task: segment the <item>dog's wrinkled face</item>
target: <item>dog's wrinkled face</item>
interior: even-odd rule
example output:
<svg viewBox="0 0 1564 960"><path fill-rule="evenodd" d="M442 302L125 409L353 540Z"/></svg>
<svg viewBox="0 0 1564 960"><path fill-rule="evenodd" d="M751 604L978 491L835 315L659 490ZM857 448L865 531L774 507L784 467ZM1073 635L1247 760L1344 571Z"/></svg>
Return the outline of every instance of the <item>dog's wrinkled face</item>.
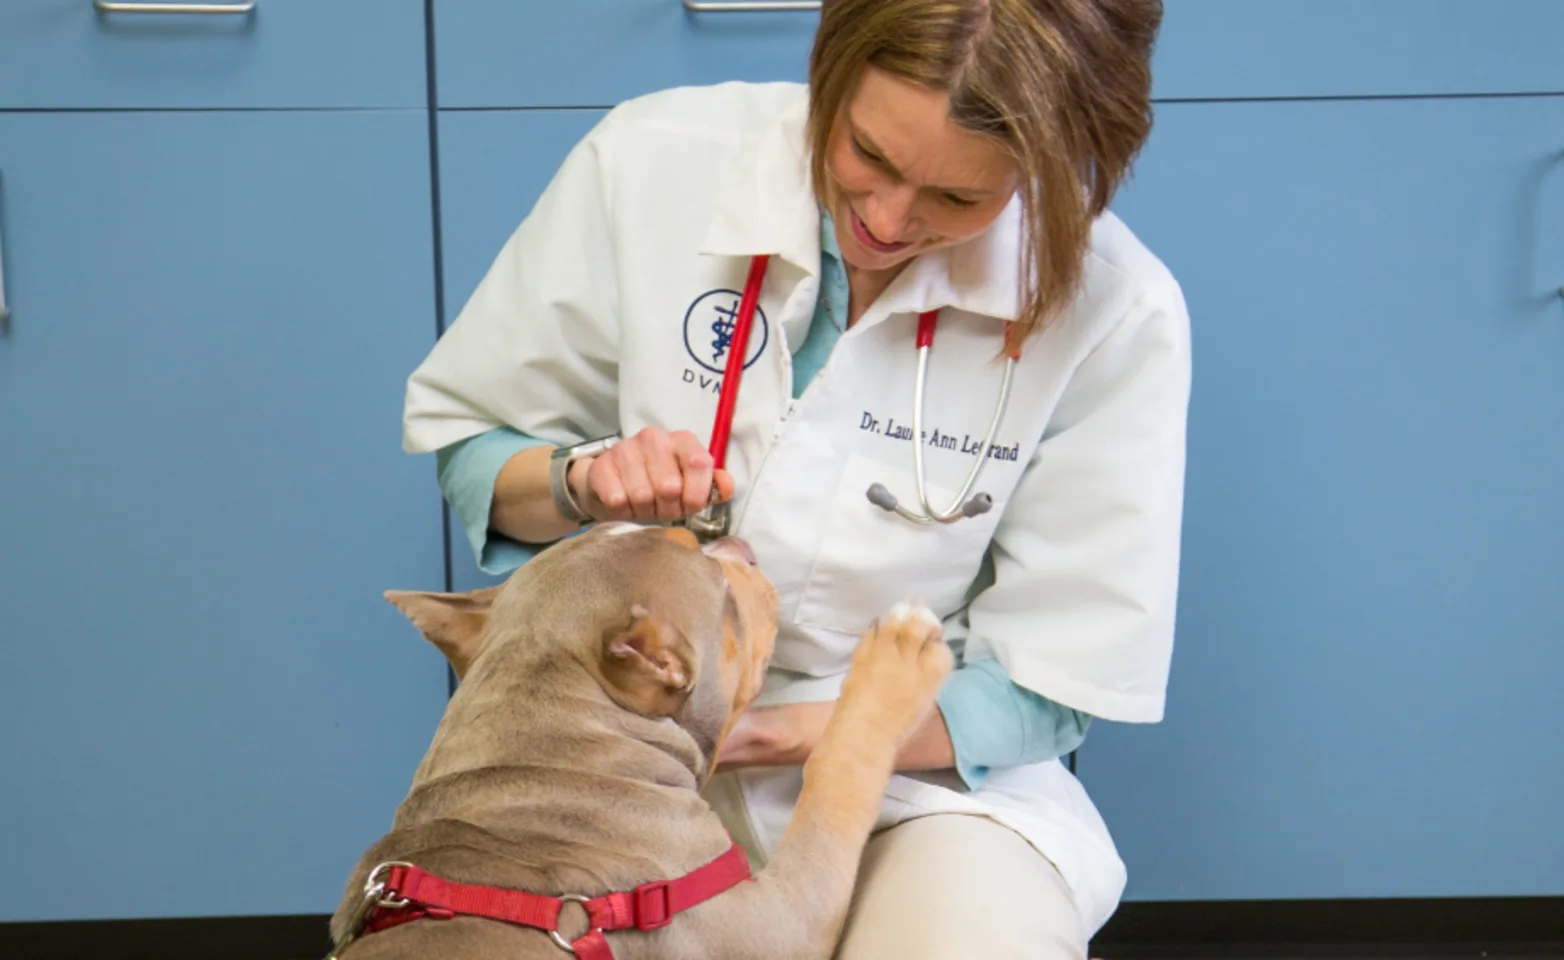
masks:
<svg viewBox="0 0 1564 960"><path fill-rule="evenodd" d="M728 715L717 742L725 737L740 714L749 707L760 693L768 664L773 653L778 620L778 599L774 587L755 565L755 558L749 547L741 541L730 538L717 541L705 548L705 553L721 563L727 587L724 597L723 644L719 670L723 672L721 688L729 705Z"/></svg>
<svg viewBox="0 0 1564 960"><path fill-rule="evenodd" d="M547 644L573 653L617 704L644 717L671 717L695 736L709 756L736 718L758 696L774 644L778 613L776 591L755 565L749 546L732 537L703 546L687 529L605 524L549 548L499 586L458 594L393 591L386 594L443 653L464 683L482 660L511 644Z"/></svg>

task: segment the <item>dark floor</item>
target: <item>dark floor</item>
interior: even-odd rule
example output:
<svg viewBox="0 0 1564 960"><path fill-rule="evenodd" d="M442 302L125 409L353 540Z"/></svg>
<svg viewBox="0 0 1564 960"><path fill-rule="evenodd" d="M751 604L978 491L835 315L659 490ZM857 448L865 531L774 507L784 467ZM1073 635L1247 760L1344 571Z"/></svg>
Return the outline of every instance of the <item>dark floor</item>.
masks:
<svg viewBox="0 0 1564 960"><path fill-rule="evenodd" d="M1196 903L1126 903L1093 942L1092 960L1559 960L1564 957L1564 897L1527 899ZM0 960L253 960L321 960L327 952L325 916L278 916L43 923L0 923ZM951 960L983 960L964 956Z"/></svg>

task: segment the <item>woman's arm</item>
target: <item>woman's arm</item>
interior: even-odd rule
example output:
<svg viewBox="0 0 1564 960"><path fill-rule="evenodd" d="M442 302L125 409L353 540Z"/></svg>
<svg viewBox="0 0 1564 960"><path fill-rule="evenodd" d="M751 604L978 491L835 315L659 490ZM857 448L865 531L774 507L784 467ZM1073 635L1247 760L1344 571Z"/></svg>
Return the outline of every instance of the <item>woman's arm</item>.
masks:
<svg viewBox="0 0 1564 960"><path fill-rule="evenodd" d="M567 519L555 505L549 483L550 458L556 447L544 445L520 451L506 461L495 477L488 524L494 530L522 543L543 544L555 541L578 529L577 524ZM567 479L576 493L577 502L586 506L580 494L583 475L590 467L590 458L574 461Z"/></svg>
<svg viewBox="0 0 1564 960"><path fill-rule="evenodd" d="M498 427L437 450L437 480L442 496L461 524L479 570L497 576L508 574L536 555L539 547L497 530L491 522L501 473L513 459L535 450L553 450L547 442L507 427Z"/></svg>
<svg viewBox="0 0 1564 960"><path fill-rule="evenodd" d="M953 673L940 693L938 704L897 755L896 770L906 772L954 768L971 789L981 787L991 769L1055 759L1076 749L1083 742L1091 717L1013 684L996 660L971 662ZM802 764L816 746L835 707L832 701L758 708L742 717L720 750L719 767L793 765Z"/></svg>
<svg viewBox="0 0 1564 960"><path fill-rule="evenodd" d="M711 503L714 486L719 502L732 498L735 484L727 471L714 469L714 459L692 432L685 430L671 432L649 426L598 455L573 460L566 478L575 501L593 521L670 522L695 514ZM550 486L549 469L554 447L536 447L511 456L496 478L490 517L491 527L521 542L548 543L578 528L557 509Z"/></svg>
<svg viewBox="0 0 1564 960"><path fill-rule="evenodd" d="M939 694L938 702L952 739L955 769L969 788L976 789L986 782L991 769L1042 762L1065 756L1082 745L1092 719L1089 715L1044 697L1013 682L997 660L970 661L952 674Z"/></svg>
<svg viewBox="0 0 1564 960"><path fill-rule="evenodd" d="M556 541L578 528L555 507L549 482L550 457L556 448L545 441L508 427L499 427L443 448L437 452L438 480L442 495L460 520L480 569L494 575L509 573L537 553L536 546ZM725 471L712 471L710 458L693 435L667 435L652 427L614 448L613 456L576 460L568 477L578 503L597 519L654 517L668 508L655 491L671 488L677 491L675 509L693 513L707 503L713 481L724 499L733 496L733 478ZM638 457L647 481L639 485L623 480L621 462L635 463ZM603 490L618 491L617 509L600 495Z"/></svg>
<svg viewBox="0 0 1564 960"><path fill-rule="evenodd" d="M752 766L784 766L803 765L818 743L835 708L834 700L755 708L742 715L719 749L718 770ZM895 770L906 771L950 768L956 763L952 743L940 710L935 708L898 753Z"/></svg>

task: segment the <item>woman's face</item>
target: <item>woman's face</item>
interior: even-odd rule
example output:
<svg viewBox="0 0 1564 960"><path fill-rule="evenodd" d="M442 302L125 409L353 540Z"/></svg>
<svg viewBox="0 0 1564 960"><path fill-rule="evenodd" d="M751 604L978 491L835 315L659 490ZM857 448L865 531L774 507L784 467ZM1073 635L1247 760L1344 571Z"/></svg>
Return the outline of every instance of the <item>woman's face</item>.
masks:
<svg viewBox="0 0 1564 960"><path fill-rule="evenodd" d="M835 121L827 144L826 169L838 244L848 265L871 272L895 268L922 252L959 243L984 231L1001 214L1019 185L1015 164L996 142L958 126L950 120L948 95L892 76L869 66Z"/></svg>

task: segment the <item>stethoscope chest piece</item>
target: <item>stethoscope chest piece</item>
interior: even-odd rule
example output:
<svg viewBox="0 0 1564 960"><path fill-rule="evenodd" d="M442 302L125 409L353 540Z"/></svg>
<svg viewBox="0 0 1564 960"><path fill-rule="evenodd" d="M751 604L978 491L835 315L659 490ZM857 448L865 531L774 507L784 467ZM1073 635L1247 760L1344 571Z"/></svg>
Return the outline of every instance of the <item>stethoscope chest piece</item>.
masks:
<svg viewBox="0 0 1564 960"><path fill-rule="evenodd" d="M709 505L698 513L686 517L680 524L695 534L698 540L705 543L730 535L732 524L731 502L718 502Z"/></svg>

